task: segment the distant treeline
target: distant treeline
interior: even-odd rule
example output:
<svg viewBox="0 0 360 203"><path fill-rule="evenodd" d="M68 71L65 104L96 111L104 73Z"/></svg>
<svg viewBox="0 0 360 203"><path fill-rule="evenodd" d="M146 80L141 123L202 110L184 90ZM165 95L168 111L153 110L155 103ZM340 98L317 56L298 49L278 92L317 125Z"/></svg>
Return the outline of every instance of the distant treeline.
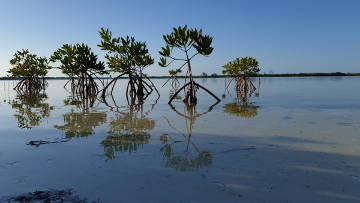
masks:
<svg viewBox="0 0 360 203"><path fill-rule="evenodd" d="M338 72L334 72L332 73L288 73L274 74L276 73L254 74L253 74L248 77L301 77L320 76L360 76L360 73L346 73ZM222 75L212 74L210 75L206 75L192 76L195 78L221 78L232 77L234 76L228 75ZM150 76L150 78L171 78L168 76ZM179 78L183 78L186 76L176 76Z"/></svg>
<svg viewBox="0 0 360 203"><path fill-rule="evenodd" d="M312 77L333 76L360 76L360 73L347 73L337 72L334 72L330 73L289 73L273 74L275 73L269 74L254 74L249 77ZM222 78L231 77L233 76L226 75L222 75L212 74L204 76L206 75L192 76L195 78ZM45 77L46 79L57 80L62 80L69 79L69 77ZM168 79L172 77L168 76L149 76L149 78L162 79ZM0 80L16 80L20 78L8 77L0 77ZM112 79L112 77L98 77L101 79ZM177 78L185 78L185 76L177 76ZM121 77L121 79L128 79L128 77Z"/></svg>
<svg viewBox="0 0 360 203"><path fill-rule="evenodd" d="M347 73L337 72L334 72L330 73L293 73L275 74L258 74L254 76L263 77L301 77L324 76L360 76L360 73Z"/></svg>

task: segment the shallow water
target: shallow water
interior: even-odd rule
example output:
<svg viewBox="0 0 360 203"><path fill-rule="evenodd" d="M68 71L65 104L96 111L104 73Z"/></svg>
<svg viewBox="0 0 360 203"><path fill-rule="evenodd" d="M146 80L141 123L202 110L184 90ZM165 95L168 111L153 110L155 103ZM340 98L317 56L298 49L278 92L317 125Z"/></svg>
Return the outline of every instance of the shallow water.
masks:
<svg viewBox="0 0 360 203"><path fill-rule="evenodd" d="M126 80L121 80L115 90L114 99L107 97L108 105L96 100L93 105L79 102L63 89L64 80L51 80L45 95L22 97L13 92L14 81L0 81L1 96L0 113L0 198L41 190L60 190L73 189L79 197L106 202L360 202L360 110L359 77L305 77L301 78L270 78L252 79L257 89L246 105L240 105L233 86L224 92L224 79L196 79L199 83L211 90L218 96L225 96L220 103L213 105L215 101L200 90L196 109L187 109L179 98L172 107L167 104L171 88L167 85L160 89L165 80L154 80L162 96L156 103L156 94L152 94L142 106L127 106L124 91Z"/></svg>

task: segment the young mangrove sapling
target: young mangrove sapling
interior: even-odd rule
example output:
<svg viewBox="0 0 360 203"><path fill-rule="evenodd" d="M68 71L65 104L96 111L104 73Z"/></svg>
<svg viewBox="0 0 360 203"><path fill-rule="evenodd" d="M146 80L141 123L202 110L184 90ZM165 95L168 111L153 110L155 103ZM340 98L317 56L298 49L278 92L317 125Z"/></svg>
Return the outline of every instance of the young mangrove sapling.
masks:
<svg viewBox="0 0 360 203"><path fill-rule="evenodd" d="M112 38L112 32L107 29L102 28L99 32L101 38L101 42L98 46L103 50L108 51L105 57L108 61L107 63L111 72L119 74L111 80L104 88L102 93L102 97L105 98L105 93L112 83L111 95L118 79L122 76L127 76L129 79L126 90L126 97L129 104L128 96L130 96L132 105L137 99L140 103L155 89L158 94L159 94L156 88L149 78L143 72L145 68L154 63L154 59L150 55L145 42L136 41L134 37L129 37L129 36L118 38Z"/></svg>
<svg viewBox="0 0 360 203"><path fill-rule="evenodd" d="M86 44L77 44L73 45L65 44L62 47L55 51L51 57L51 62L60 62L59 68L62 72L70 77L71 87L72 93L73 93L87 97L92 97L96 96L99 91L99 87L94 78L98 78L97 74L102 74L107 73L104 71L105 67L103 62L98 61L97 57Z"/></svg>
<svg viewBox="0 0 360 203"><path fill-rule="evenodd" d="M198 88L201 88L207 92L211 95L218 101L221 100L211 92L204 87L200 85L193 80L191 61L195 56L199 55L207 56L211 54L213 50L212 46L211 48L212 38L208 35L203 35L202 30L192 29L188 29L186 25L183 27L173 28L173 32L167 35L163 36L166 46L161 48L163 49L159 52L162 57L160 59L159 66L166 67L176 61L181 61L184 63L180 66L180 70L187 65L187 70L185 80L185 85L183 86L169 99L169 105L181 90L186 88L185 98L183 101L188 104L196 104L197 102L196 92ZM175 56L179 51L184 56ZM178 51L174 51L175 48Z"/></svg>
<svg viewBox="0 0 360 203"><path fill-rule="evenodd" d="M243 95L240 97L247 97L247 95L251 95L256 89L252 82L247 78L250 76L255 74L259 72L260 70L258 63L258 62L255 58L249 57L245 57L241 58L236 58L235 60L230 62L223 66L224 70L223 71L224 74L231 76L236 80L236 90L238 95ZM231 80L229 83L230 84Z"/></svg>
<svg viewBox="0 0 360 203"><path fill-rule="evenodd" d="M29 95L34 94L38 94L47 87L47 83L44 77L45 77L48 72L50 68L49 63L46 57L39 57L35 54L31 54L28 50L24 49L20 51L18 51L14 54L14 58L10 60L10 64L13 66L8 72L12 78L13 77L20 78L20 80L14 88L16 90L20 93Z"/></svg>

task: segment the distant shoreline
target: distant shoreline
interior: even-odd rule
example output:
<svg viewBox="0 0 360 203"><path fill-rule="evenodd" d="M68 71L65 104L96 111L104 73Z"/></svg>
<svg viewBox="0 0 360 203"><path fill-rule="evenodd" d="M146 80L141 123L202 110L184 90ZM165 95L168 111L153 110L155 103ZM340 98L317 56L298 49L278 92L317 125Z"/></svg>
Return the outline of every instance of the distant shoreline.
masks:
<svg viewBox="0 0 360 203"><path fill-rule="evenodd" d="M360 73L350 73L334 72L332 73L292 73L272 74L256 74L249 77L314 77L335 76L360 76ZM232 76L224 75L209 75L205 76L201 75L202 76L192 76L195 78L229 78ZM45 77L45 79L50 80L60 80L69 79L69 77ZM168 76L148 76L149 78L154 79L169 79L172 77ZM0 80L17 80L21 78L7 77L0 77ZM110 77L98 77L101 79L113 79ZM185 76L177 76L177 78L185 78ZM122 77L119 79L128 79L128 77Z"/></svg>

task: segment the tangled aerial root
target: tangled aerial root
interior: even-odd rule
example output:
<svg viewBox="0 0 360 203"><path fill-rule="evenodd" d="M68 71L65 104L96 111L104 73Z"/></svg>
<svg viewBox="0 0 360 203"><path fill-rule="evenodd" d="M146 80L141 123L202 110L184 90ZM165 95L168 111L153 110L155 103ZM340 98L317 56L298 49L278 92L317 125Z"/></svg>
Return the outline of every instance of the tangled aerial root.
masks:
<svg viewBox="0 0 360 203"><path fill-rule="evenodd" d="M249 80L245 77L241 76L243 77L238 78L238 79L236 82L236 91L238 99L239 99L242 101L246 101L248 97L251 97L254 92L255 92L256 88L251 81L252 80Z"/></svg>
<svg viewBox="0 0 360 203"><path fill-rule="evenodd" d="M177 96L180 92L180 91L184 89L185 91L185 97L183 101L185 103L189 105L196 104L197 104L197 100L196 93L199 88L203 89L205 91L217 100L218 102L221 101L217 96L207 89L194 81L193 78L191 68L189 68L185 76L185 85L184 85L177 91L173 94L168 103L169 104L173 103L172 102ZM190 81L188 82L187 83L187 78ZM186 87L186 91L185 89Z"/></svg>
<svg viewBox="0 0 360 203"><path fill-rule="evenodd" d="M64 87L66 88L66 86L70 83L71 88L71 92L72 94L81 95L81 97L96 97L99 91L99 89L98 85L95 80L90 74L86 73L82 73L77 77L76 78L72 77L65 85Z"/></svg>
<svg viewBox="0 0 360 203"><path fill-rule="evenodd" d="M19 94L26 95L36 94L36 95L42 92L46 88L48 84L45 78L31 77L27 77L29 78L23 78L14 88Z"/></svg>
<svg viewBox="0 0 360 203"><path fill-rule="evenodd" d="M129 80L126 89L126 97L128 104L143 103L143 101L155 90L157 93L159 98L160 95L157 89L150 79L151 78L149 78L145 76L141 77L140 75L136 74L128 74ZM110 94L112 95L115 86L118 80L122 76L126 74L124 73L116 77L107 84L102 91L102 99L105 100L106 94L106 93L111 86Z"/></svg>
<svg viewBox="0 0 360 203"><path fill-rule="evenodd" d="M219 98L210 91L204 87L192 80L191 81L187 83L184 85L173 94L168 103L171 104L171 103L176 97L180 92L182 90L186 88L186 93L183 102L189 104L196 104L197 102L196 91L200 88L207 92L208 93L212 96L218 101L222 101Z"/></svg>

